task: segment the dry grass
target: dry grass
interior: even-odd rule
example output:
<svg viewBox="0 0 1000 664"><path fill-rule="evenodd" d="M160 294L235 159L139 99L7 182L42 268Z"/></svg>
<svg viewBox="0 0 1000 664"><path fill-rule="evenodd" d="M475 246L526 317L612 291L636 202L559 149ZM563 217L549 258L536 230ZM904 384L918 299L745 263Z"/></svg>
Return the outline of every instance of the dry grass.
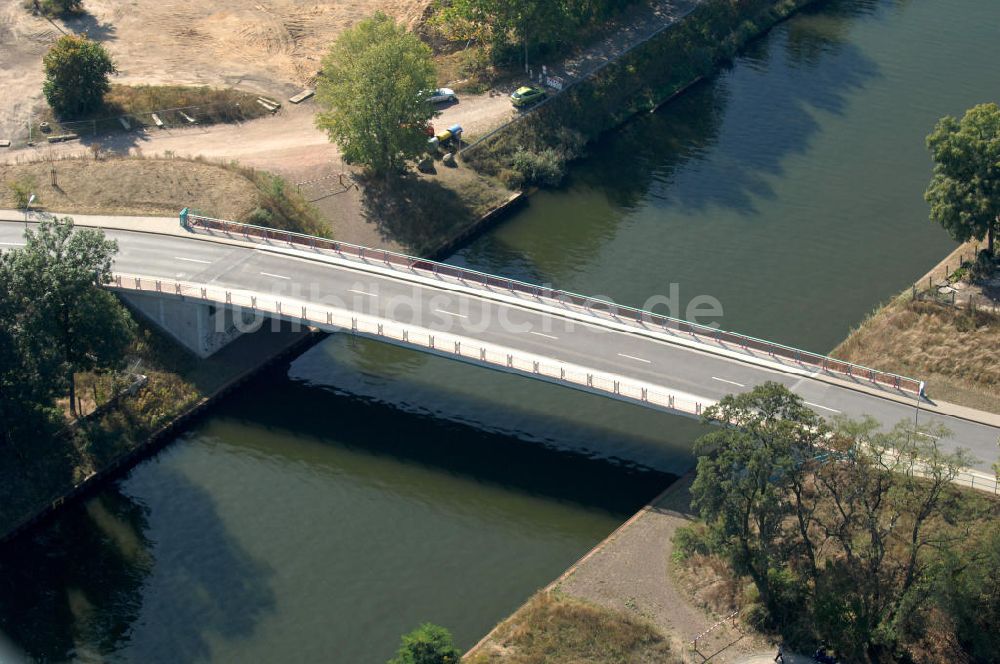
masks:
<svg viewBox="0 0 1000 664"><path fill-rule="evenodd" d="M245 222L322 236L330 236L329 226L295 188L287 185L283 179L266 172L242 166L235 162L214 163L201 159L118 157L95 159L73 157L55 160L0 165L0 207L18 208L14 185L28 183L37 196L35 208L88 214L176 216L184 206L211 217Z"/></svg>
<svg viewBox="0 0 1000 664"><path fill-rule="evenodd" d="M593 663L665 664L681 660L671 654L667 639L651 625L632 616L561 595L544 592L537 595L501 625L491 639L465 661L469 664L526 664Z"/></svg>
<svg viewBox="0 0 1000 664"><path fill-rule="evenodd" d="M41 207L53 210L101 214L174 216L185 206L233 219L244 217L255 207L256 186L245 177L212 164L158 159L90 159L78 158L16 164L0 165L0 181L6 185L20 179L33 179ZM14 208L13 193L5 185L0 193L0 206ZM51 182L55 170L55 185Z"/></svg>
<svg viewBox="0 0 1000 664"><path fill-rule="evenodd" d="M991 313L951 307L930 302L913 301L907 294L899 297L876 311L855 330L833 351L832 356L880 369L927 380L930 397L1000 414L1000 317Z"/></svg>

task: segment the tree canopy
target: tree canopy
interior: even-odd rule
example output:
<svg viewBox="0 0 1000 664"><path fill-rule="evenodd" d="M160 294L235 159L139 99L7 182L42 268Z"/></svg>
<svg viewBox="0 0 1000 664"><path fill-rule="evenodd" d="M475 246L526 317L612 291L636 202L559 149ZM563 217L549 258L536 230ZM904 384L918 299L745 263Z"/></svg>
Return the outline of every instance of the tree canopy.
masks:
<svg viewBox="0 0 1000 664"><path fill-rule="evenodd" d="M43 91L48 103L57 114L66 118L78 117L99 108L103 102L104 96L110 89L109 76L118 71L111 57L102 45L82 35L69 34L60 37L44 56L43 65L45 76Z"/></svg>
<svg viewBox="0 0 1000 664"><path fill-rule="evenodd" d="M933 177L924 197L931 206L931 219L940 224L959 242L987 239L987 252L993 253L996 230L1000 224L1000 107L994 103L978 105L968 110L961 120L948 116L941 119L927 139L927 145L931 152L935 163Z"/></svg>
<svg viewBox="0 0 1000 664"><path fill-rule="evenodd" d="M446 629L430 623L426 623L402 637L400 647L395 657L389 660L389 664L458 664L462 653L453 645L451 633Z"/></svg>
<svg viewBox="0 0 1000 664"><path fill-rule="evenodd" d="M345 161L366 164L378 175L400 170L406 162L424 152L427 146L424 129L434 112L426 94L435 87L435 74L430 49L416 36L384 14L377 13L371 18L363 21L341 34L323 60L322 73L317 86L317 100L326 109L317 115L315 124L339 145Z"/></svg>
<svg viewBox="0 0 1000 664"><path fill-rule="evenodd" d="M68 392L72 413L76 410L74 374L81 371L116 368L123 362L126 350L133 337L134 325L128 313L113 295L98 286L111 280L111 265L118 246L96 229L74 230L73 221L69 217L54 221L42 221L36 230L25 231L26 244L23 248L4 253L2 263L5 275L4 303L15 312L8 323L11 341L9 352L20 358L15 366L26 367L22 372L37 380L37 385L31 387L32 401L42 407L49 406L45 398Z"/></svg>
<svg viewBox="0 0 1000 664"><path fill-rule="evenodd" d="M697 441L697 475L692 487L693 504L704 518L713 552L726 558L738 576L749 576L759 595L766 627L825 640L849 661L893 661L906 643L918 641L927 633L934 614L958 603L959 590L977 585L987 562L971 570L955 564L969 547L988 562L1000 554L991 549L997 538L983 540L979 550L967 543L969 531L953 479L970 461L964 453L944 453L938 443L949 434L943 428L902 422L887 432L874 419L823 421L806 408L800 397L772 382L746 393L728 397L706 411L705 420L722 426ZM950 595L944 591L948 576L973 575ZM972 616L964 623L959 612L955 632L975 632ZM984 610L998 612L997 598L975 597Z"/></svg>

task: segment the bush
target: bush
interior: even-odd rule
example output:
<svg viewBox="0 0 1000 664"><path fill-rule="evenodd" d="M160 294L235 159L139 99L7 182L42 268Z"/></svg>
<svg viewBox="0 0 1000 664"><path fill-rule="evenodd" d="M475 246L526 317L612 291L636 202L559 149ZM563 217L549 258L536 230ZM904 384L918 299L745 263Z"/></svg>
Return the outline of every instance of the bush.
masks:
<svg viewBox="0 0 1000 664"><path fill-rule="evenodd" d="M675 561L684 561L696 554L707 555L712 551L708 539L709 533L704 524L697 522L677 529L672 540L674 546L673 557Z"/></svg>
<svg viewBox="0 0 1000 664"><path fill-rule="evenodd" d="M559 185L565 176L565 162L553 148L546 148L537 153L521 148L514 153L512 161L512 169L521 175L524 183L555 187Z"/></svg>
<svg viewBox="0 0 1000 664"><path fill-rule="evenodd" d="M516 190L522 186L524 182L524 176L518 171L510 169L502 169L497 176L500 181L507 189Z"/></svg>
<svg viewBox="0 0 1000 664"><path fill-rule="evenodd" d="M430 623L426 623L411 632L403 636L401 645L396 655L388 664L457 664L461 657L461 652L453 645L451 633L445 628Z"/></svg>
<svg viewBox="0 0 1000 664"><path fill-rule="evenodd" d="M30 198L36 187L36 182L34 178L30 176L23 176L8 183L8 187L11 192L17 209L25 209L28 205ZM41 204L40 199L36 196L35 204Z"/></svg>

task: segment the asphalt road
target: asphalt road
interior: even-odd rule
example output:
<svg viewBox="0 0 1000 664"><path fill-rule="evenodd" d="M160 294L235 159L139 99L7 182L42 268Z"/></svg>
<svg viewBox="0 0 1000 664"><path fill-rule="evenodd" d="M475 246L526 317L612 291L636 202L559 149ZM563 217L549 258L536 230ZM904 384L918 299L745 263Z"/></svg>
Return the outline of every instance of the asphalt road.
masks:
<svg viewBox="0 0 1000 664"><path fill-rule="evenodd" d="M799 375L795 375L660 340L548 314L519 306L345 267L255 249L186 238L110 230L105 233L120 244L115 270L155 277L200 282L336 306L442 332L448 332L657 385L714 400L770 380L780 382L799 394L817 413L825 417L841 414L856 417L870 414L889 428L899 421L942 422L954 435L942 441L943 448L967 447L979 461L973 466L986 470L996 457L1000 428L921 410L911 405ZM20 224L0 223L0 248L12 248L23 242Z"/></svg>

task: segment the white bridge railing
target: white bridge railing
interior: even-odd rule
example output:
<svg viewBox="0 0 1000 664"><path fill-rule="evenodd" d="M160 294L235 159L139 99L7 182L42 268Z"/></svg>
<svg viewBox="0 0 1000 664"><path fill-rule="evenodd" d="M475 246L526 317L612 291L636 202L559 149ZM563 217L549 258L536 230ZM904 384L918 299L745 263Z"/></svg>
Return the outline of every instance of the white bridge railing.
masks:
<svg viewBox="0 0 1000 664"><path fill-rule="evenodd" d="M880 388L913 395L923 395L924 383L916 379L874 369L788 346L671 317L593 297L586 296L381 249L375 249L319 237L207 217L191 212L186 208L180 212L180 223L187 230L274 246L278 244L297 249L318 252L344 259L441 280L449 280L468 288L475 288L490 293L503 293L588 315L600 320L683 336L703 344L801 369L858 381Z"/></svg>
<svg viewBox="0 0 1000 664"><path fill-rule="evenodd" d="M295 298L278 297L198 283L165 279L134 274L114 273L108 288L121 291L156 293L168 296L183 297L226 306L241 307L272 317L278 317L324 328L335 328L460 359L575 387L581 389L698 418L714 401L608 373L531 354L451 333L445 333L334 307L327 307Z"/></svg>

